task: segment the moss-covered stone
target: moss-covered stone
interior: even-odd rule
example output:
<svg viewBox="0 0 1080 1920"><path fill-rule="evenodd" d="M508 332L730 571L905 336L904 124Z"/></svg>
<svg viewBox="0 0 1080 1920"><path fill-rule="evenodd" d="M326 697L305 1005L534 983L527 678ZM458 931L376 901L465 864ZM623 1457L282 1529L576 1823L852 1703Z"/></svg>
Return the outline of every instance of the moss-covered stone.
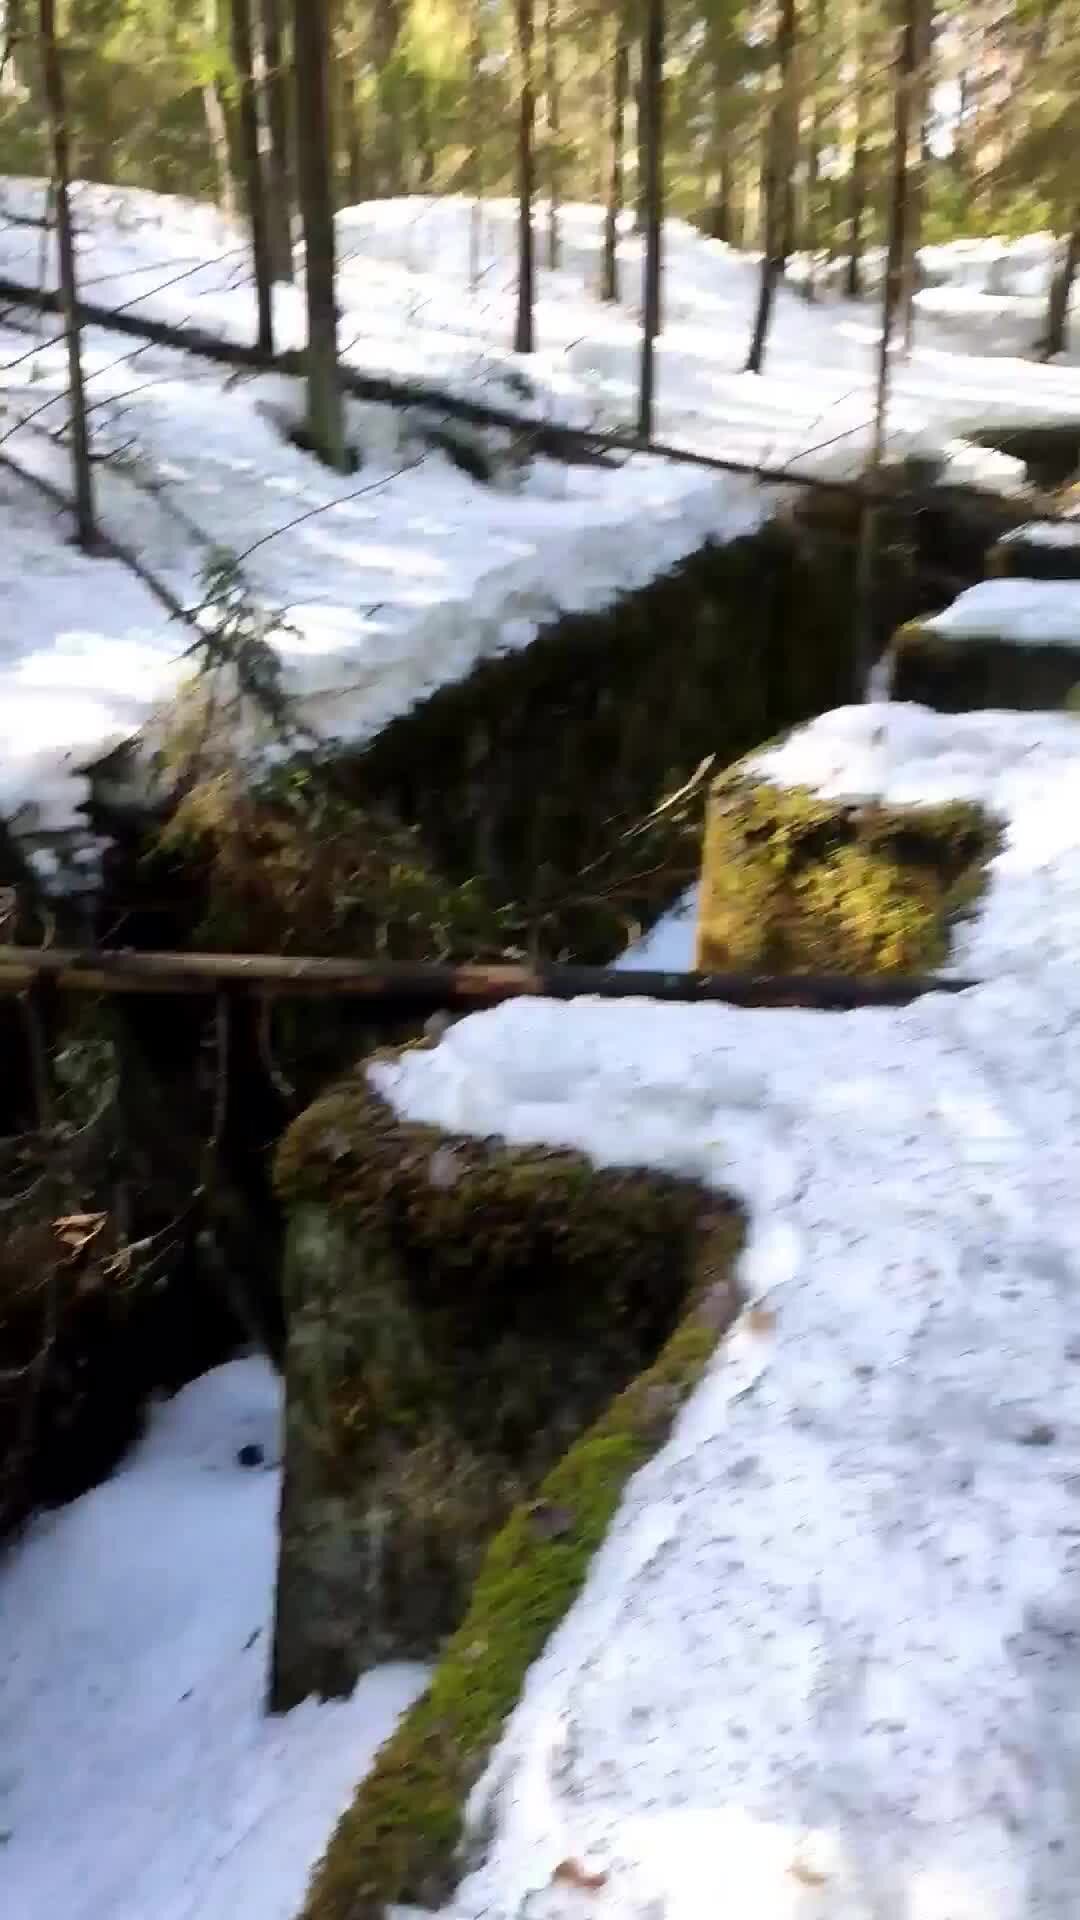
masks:
<svg viewBox="0 0 1080 1920"><path fill-rule="evenodd" d="M1080 579L1080 541L1048 541L1026 536L1023 526L1015 535L997 542L987 553L986 570L988 576L1044 580ZM1076 529L1080 535L1080 522Z"/></svg>
<svg viewBox="0 0 1080 1920"><path fill-rule="evenodd" d="M960 803L936 807L902 808L828 801L805 789L780 787L736 769L716 782L710 795L698 926L697 965L704 970L743 968L771 972L918 972L938 965L947 955L950 921L977 896L985 864L997 842L996 831L975 808Z"/></svg>
<svg viewBox="0 0 1080 1920"><path fill-rule="evenodd" d="M894 700L914 702L947 713L990 708L1026 711L1061 708L1080 668L1080 646L1016 644L1006 638L992 636L964 637L942 634L928 621L911 621L898 630L891 643L891 693Z"/></svg>
<svg viewBox="0 0 1080 1920"><path fill-rule="evenodd" d="M625 1388L548 1473L534 1496L517 1503L483 1558L465 1617L445 1648L429 1688L386 1744L343 1818L313 1879L302 1920L380 1920L389 1903L435 1903L447 1897L467 1865L463 1850L465 1804L519 1695L525 1675L582 1587L591 1558L603 1540L629 1478L663 1443L679 1408L700 1379L737 1306L732 1267L742 1236L737 1213L686 1189L679 1190L694 1213L694 1239L686 1261L684 1310L655 1361ZM642 1191L665 1194L667 1183L641 1182Z"/></svg>
<svg viewBox="0 0 1080 1920"><path fill-rule="evenodd" d="M286 1278L289 1325L286 1464L274 1681L274 1703L287 1707L310 1692L346 1693L364 1668L386 1656L426 1656L461 1619L485 1547L516 1501L535 1486L609 1400L655 1356L685 1307L703 1202L699 1191L686 1183L626 1172L597 1172L577 1155L444 1137L433 1129L402 1123L359 1074L316 1103L287 1134L278 1159L278 1186L289 1212Z"/></svg>

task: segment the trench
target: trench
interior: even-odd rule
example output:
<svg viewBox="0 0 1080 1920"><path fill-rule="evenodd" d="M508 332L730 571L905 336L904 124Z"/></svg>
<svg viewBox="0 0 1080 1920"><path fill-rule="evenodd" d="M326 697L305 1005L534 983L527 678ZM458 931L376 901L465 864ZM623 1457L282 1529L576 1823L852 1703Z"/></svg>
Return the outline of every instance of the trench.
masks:
<svg viewBox="0 0 1080 1920"><path fill-rule="evenodd" d="M91 824L111 840L93 932L103 946L353 953L354 957L489 959L509 954L606 964L671 905L698 873L707 764L719 769L801 720L855 698L851 621L858 526L852 503L831 495L785 506L758 532L727 546L709 546L605 612L567 615L520 651L490 660L392 723L365 749L337 757L332 770L332 816L318 814L316 844L343 848L365 878L358 907L321 923L303 889L295 917L274 920L278 903L241 891L215 921L217 866L202 846L161 848L159 825L118 804L111 767L93 796ZM280 1359L286 1333L281 1284L282 1227L270 1172L283 1129L335 1077L373 1048L415 1035L415 1022L328 1003L281 1004L269 1033L254 1003L237 994L217 1002L135 999L76 1010L44 995L30 1010L0 1003L0 1040L16 1066L1 1097L0 1137L33 1139L49 1174L48 1203L24 1223L38 1235L37 1282L0 1301L0 1345L22 1365L60 1301L61 1337L39 1394L29 1439L18 1396L0 1395L0 1531L38 1506L70 1499L108 1474L134 1438L149 1394L178 1386L254 1340ZM938 489L885 513L876 609L878 641L982 575L987 545L1023 515L1016 505ZM103 1215L101 1238L75 1254L54 1244L47 1222L69 1214ZM0 1158L0 1199L14 1210L28 1171L14 1151ZM136 1271L115 1287L116 1258L132 1242L150 1245L146 1285ZM40 1060L43 1053L68 1074L43 1117ZM88 1150L78 1154L106 1077L114 1094ZM21 878L14 849L0 846L0 883ZM354 821L364 821L362 850L348 840ZM255 837L255 875L269 845Z"/></svg>

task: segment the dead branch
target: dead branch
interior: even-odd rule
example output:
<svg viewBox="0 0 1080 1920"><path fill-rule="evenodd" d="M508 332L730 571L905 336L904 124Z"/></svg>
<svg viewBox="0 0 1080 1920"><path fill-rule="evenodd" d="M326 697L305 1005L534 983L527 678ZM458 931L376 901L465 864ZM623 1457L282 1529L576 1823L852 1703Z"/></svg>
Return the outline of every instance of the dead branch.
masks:
<svg viewBox="0 0 1080 1920"><path fill-rule="evenodd" d="M584 996L726 1003L748 1007L799 1006L841 1010L864 1006L900 1006L931 992L957 993L978 984L974 979L947 976L774 976L745 973L639 972L573 965L464 964L460 965L378 963L321 957L109 950L47 950L0 946L0 993L23 993L38 981L49 980L57 991L102 994L218 994L224 987L245 988L266 996L337 996L423 1011L446 1009L476 1010L526 995L566 1000Z"/></svg>

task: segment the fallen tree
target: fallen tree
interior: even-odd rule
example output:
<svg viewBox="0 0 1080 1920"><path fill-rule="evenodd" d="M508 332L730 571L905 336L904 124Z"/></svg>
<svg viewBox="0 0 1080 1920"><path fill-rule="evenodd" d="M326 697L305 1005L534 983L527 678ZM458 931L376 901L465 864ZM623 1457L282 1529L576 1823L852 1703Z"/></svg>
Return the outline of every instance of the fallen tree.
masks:
<svg viewBox="0 0 1080 1920"><path fill-rule="evenodd" d="M929 992L957 993L978 984L973 979L933 975L828 976L636 971L558 964L383 964L338 958L99 949L70 950L0 946L0 993L24 993L46 982L56 991L101 994L211 994L250 990L264 995L339 996L417 1012L473 1011L526 995L565 1000L589 995L610 998L640 997L663 1001L713 1001L749 1007L798 1006L842 1010L863 1006L905 1005Z"/></svg>
<svg viewBox="0 0 1080 1920"><path fill-rule="evenodd" d="M868 488L863 478L818 475L785 467L739 461L623 431L573 427L458 394L431 383L363 372L344 363L338 366L342 385L355 398L393 406L425 408L479 427L501 429L527 438L533 452L569 461L603 462L614 456L647 452L650 456L770 484L795 485L826 493L866 497ZM304 376L306 355L297 349L268 355L255 346L218 337L196 327L181 326L80 300L79 319L83 326L94 326L241 370ZM0 277L0 300L59 316L61 309L59 294ZM882 489L882 494L895 499L895 490Z"/></svg>

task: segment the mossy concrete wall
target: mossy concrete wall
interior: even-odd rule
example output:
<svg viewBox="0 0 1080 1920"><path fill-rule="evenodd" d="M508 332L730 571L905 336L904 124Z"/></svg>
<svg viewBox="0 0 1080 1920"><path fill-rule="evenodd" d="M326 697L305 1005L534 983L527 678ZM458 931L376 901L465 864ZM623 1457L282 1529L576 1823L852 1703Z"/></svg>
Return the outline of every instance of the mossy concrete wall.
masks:
<svg viewBox="0 0 1080 1920"><path fill-rule="evenodd" d="M932 624L914 620L898 630L891 644L891 693L893 700L913 702L947 713L993 708L1022 711L1055 710L1063 706L1080 676L1080 646L1017 644L1004 637L959 638L938 633Z"/></svg>
<svg viewBox="0 0 1080 1920"><path fill-rule="evenodd" d="M387 1657L430 1657L462 1618L486 1547L497 1529L621 1389L655 1358L687 1304L703 1206L701 1192L685 1183L625 1172L599 1172L575 1155L457 1139L399 1121L360 1075L324 1096L289 1131L278 1159L279 1188L289 1212L286 1267L288 1318L286 1452L273 1687L274 1706L287 1708L310 1693L346 1694L364 1669Z"/></svg>
<svg viewBox="0 0 1080 1920"><path fill-rule="evenodd" d="M750 537L702 549L669 573L599 612L564 615L525 649L481 664L465 681L446 687L386 728L352 765L356 793L415 824L440 871L456 882L479 874L493 899L514 902L540 957L604 962L619 950L633 921L653 919L689 883L697 849L690 846L688 869L618 856L618 834L684 783L708 755L727 763L778 730L850 698L854 683L849 597L853 548L846 530L803 532L779 520Z"/></svg>
<svg viewBox="0 0 1080 1920"><path fill-rule="evenodd" d="M526 1674L583 1586L592 1557L602 1543L629 1479L662 1445L680 1408L699 1381L738 1308L733 1265L743 1237L740 1215L722 1196L700 1193L684 1270L675 1245L670 1250L686 1296L678 1322L659 1353L566 1450L534 1493L518 1501L483 1556L465 1616L441 1653L430 1685L382 1749L338 1826L313 1877L301 1920L380 1920L398 1904L437 1906L449 1898L469 1864L465 1814L467 1801L519 1696ZM646 1180L637 1184L641 1196L665 1190Z"/></svg>
<svg viewBox="0 0 1080 1920"><path fill-rule="evenodd" d="M920 972L938 966L947 956L951 920L977 896L997 833L977 810L965 804L904 809L824 800L806 789L781 787L736 768L714 783L709 798L698 923L696 965L706 971L740 968L768 972Z"/></svg>

